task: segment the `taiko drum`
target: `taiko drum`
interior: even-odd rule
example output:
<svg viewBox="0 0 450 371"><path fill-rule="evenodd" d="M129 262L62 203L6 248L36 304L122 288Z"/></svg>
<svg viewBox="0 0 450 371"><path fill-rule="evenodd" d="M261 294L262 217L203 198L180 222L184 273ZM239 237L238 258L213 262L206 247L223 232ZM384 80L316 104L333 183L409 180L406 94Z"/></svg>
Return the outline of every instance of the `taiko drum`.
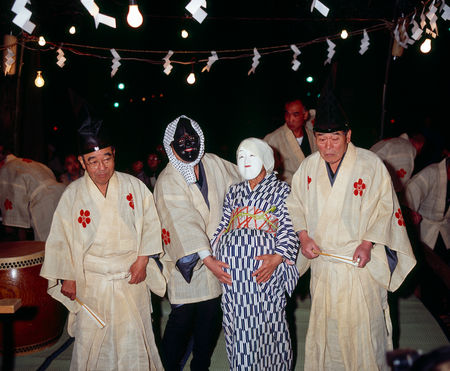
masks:
<svg viewBox="0 0 450 371"><path fill-rule="evenodd" d="M39 276L44 257L44 242L36 241L17 241L13 242L0 242L0 298L21 298L22 306L13 314L1 318L0 325L0 349L3 353L5 341L4 336L12 336L12 339L7 339L8 343L13 342L14 351L17 355L39 351L55 343L61 335L64 328L67 312L64 306L47 294L47 280ZM12 334L8 334L3 327L12 328ZM6 325L5 321L12 321Z"/></svg>

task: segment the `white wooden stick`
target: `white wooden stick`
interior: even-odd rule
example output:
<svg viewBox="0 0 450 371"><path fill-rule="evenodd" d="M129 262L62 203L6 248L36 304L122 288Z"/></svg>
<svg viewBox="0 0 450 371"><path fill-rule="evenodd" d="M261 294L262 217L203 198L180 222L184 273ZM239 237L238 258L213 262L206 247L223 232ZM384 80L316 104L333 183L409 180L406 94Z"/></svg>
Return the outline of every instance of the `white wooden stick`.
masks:
<svg viewBox="0 0 450 371"><path fill-rule="evenodd" d="M99 328L104 328L106 324L96 313L80 300L77 298L75 298L75 299L89 315L96 323Z"/></svg>

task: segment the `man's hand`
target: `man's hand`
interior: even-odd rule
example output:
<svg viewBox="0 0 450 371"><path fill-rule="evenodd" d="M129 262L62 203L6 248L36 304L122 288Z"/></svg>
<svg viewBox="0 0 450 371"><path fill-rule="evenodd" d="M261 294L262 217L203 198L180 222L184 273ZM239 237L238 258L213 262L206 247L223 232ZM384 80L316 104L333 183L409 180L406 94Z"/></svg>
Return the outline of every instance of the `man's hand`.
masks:
<svg viewBox="0 0 450 371"><path fill-rule="evenodd" d="M74 280L64 280L62 284L61 291L61 293L67 297L72 300L75 300L76 296L76 281Z"/></svg>
<svg viewBox="0 0 450 371"><path fill-rule="evenodd" d="M129 284L137 284L145 280L146 276L146 268L149 258L148 256L139 256L136 260L131 266L129 270L131 274L131 279L129 280Z"/></svg>
<svg viewBox="0 0 450 371"><path fill-rule="evenodd" d="M256 271L252 273L252 277L256 277L256 281L258 284L263 283L268 281L279 264L283 261L283 256L276 254L266 254L255 257L255 260L262 260L263 262L261 266Z"/></svg>
<svg viewBox="0 0 450 371"><path fill-rule="evenodd" d="M363 268L371 259L371 252L372 246L373 248L372 242L363 240L362 242L356 249L353 256L353 260L356 261L360 259L358 266L358 267Z"/></svg>
<svg viewBox="0 0 450 371"><path fill-rule="evenodd" d="M211 256L204 257L203 262L207 267L219 280L221 282L225 284L231 285L232 283L231 275L223 270L225 268L229 268L229 265L217 259L210 255Z"/></svg>
<svg viewBox="0 0 450 371"><path fill-rule="evenodd" d="M313 259L320 255L317 253L321 251L319 247L312 238L309 237L306 231L302 231L298 234L301 246L301 251L304 256L309 259Z"/></svg>

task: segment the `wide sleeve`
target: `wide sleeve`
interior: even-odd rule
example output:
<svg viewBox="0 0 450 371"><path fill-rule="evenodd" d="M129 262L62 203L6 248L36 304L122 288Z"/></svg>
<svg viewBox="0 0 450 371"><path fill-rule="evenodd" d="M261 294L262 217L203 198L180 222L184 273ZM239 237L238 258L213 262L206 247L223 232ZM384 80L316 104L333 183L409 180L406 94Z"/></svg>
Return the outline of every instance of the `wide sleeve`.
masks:
<svg viewBox="0 0 450 371"><path fill-rule="evenodd" d="M292 184L292 189L286 200L286 204L293 226L295 232L297 233L303 230L307 230L306 213L305 197L302 196L306 191L304 182L303 161L299 168L296 172L293 177Z"/></svg>
<svg viewBox="0 0 450 371"><path fill-rule="evenodd" d="M437 179L430 179L428 174L424 171L422 171L409 180L405 187L404 196L406 206L413 210L417 212L419 209L422 202L429 194L430 188L430 184Z"/></svg>
<svg viewBox="0 0 450 371"><path fill-rule="evenodd" d="M220 239L223 234L226 233L226 229L227 229L230 222L231 215L232 211L232 196L233 192L231 187L227 193L224 200L223 207L223 211L222 215L221 220L211 240L211 245L214 255L216 255L216 252L220 245Z"/></svg>
<svg viewBox="0 0 450 371"><path fill-rule="evenodd" d="M71 242L73 239L73 228L68 215L71 215L71 207L72 203L68 194L63 194L54 214L49 235L46 241L45 248L45 256L43 265L41 269L40 275L48 280L48 294L65 305L71 312L76 312L80 309L75 301L72 301L61 293L61 280L76 280L75 263L75 258L73 250L71 248Z"/></svg>
<svg viewBox="0 0 450 371"><path fill-rule="evenodd" d="M157 208L161 223L165 253L169 255L170 259L175 262L184 257L202 250L210 250L210 244L209 239L205 232L206 228L205 222L197 206L188 187L196 187L195 184L189 186L181 176L170 174L163 172L158 179L155 188L155 199Z"/></svg>

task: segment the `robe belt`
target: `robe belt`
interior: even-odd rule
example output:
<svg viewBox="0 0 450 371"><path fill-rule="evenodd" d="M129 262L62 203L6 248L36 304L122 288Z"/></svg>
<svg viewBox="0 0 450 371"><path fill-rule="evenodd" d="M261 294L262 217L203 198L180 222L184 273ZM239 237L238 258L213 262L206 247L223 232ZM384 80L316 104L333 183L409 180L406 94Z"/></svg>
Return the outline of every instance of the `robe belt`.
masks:
<svg viewBox="0 0 450 371"><path fill-rule="evenodd" d="M84 259L84 265L85 271L93 273L97 273L105 276L107 280L118 280L127 278L129 274L129 269L136 259L136 253L111 257L99 257L87 254Z"/></svg>
<svg viewBox="0 0 450 371"><path fill-rule="evenodd" d="M236 208L233 212L229 222L228 226L225 231L225 234L231 230L240 229L251 229L260 230L266 232L270 234L276 235L279 223L277 217L268 213L275 211L276 206L274 206L267 211L263 211L253 207L248 207Z"/></svg>

